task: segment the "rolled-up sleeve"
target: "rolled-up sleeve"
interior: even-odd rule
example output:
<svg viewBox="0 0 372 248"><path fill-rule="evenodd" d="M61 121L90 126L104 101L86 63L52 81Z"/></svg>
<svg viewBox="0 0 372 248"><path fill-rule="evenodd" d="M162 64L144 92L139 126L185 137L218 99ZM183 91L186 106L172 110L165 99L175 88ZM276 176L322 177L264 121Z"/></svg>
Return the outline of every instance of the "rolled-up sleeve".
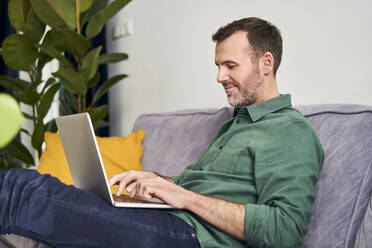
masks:
<svg viewBox="0 0 372 248"><path fill-rule="evenodd" d="M269 133L270 145L265 144L264 147L260 147L255 154L255 180L257 192L257 204L246 204L245 221L245 234L248 246L259 247L299 247L301 244L306 233L312 210L312 204L315 198L315 185L319 176L319 172L323 162L323 150L316 135L314 130L308 122L300 120L290 121L287 125L280 126Z"/></svg>
<svg viewBox="0 0 372 248"><path fill-rule="evenodd" d="M180 180L180 176L171 176L170 178L176 183L174 184L178 184L179 180Z"/></svg>

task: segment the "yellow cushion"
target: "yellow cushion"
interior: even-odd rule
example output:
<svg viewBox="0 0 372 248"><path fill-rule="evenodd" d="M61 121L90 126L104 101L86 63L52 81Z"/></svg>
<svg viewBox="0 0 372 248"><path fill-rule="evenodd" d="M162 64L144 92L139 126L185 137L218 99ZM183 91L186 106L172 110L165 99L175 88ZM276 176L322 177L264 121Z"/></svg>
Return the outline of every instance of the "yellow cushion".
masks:
<svg viewBox="0 0 372 248"><path fill-rule="evenodd" d="M125 137L96 137L108 179L117 174L130 170L142 170L141 161L143 154L142 142L145 135L145 130L139 130ZM37 167L36 170L43 174L49 174L60 179L64 183L69 185L73 183L67 161L63 149L62 143L58 134L47 132L45 134L45 141L46 147L40 159L40 163ZM111 191L116 194L117 186L112 186Z"/></svg>

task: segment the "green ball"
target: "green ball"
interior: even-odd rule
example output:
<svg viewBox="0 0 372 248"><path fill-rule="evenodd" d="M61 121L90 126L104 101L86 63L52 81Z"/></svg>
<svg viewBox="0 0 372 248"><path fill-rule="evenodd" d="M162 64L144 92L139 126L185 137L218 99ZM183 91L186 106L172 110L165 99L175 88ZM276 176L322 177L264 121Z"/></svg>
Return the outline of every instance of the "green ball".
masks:
<svg viewBox="0 0 372 248"><path fill-rule="evenodd" d="M16 135L22 126L24 119L23 115L17 102L12 96L5 94L0 93L0 148L6 146Z"/></svg>

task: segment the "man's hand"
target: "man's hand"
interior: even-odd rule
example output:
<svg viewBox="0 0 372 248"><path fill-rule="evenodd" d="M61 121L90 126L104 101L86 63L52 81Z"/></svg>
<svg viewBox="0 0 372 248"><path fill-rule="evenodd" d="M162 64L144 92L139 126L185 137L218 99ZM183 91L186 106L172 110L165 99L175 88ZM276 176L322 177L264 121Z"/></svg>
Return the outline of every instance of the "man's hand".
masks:
<svg viewBox="0 0 372 248"><path fill-rule="evenodd" d="M119 196L123 191L125 187L129 193L131 197L140 196L146 199L150 200L154 197L159 199L163 201L167 204L175 208L181 209L185 207L185 202L190 192L181 187L176 185L170 178L163 177L153 172L133 171L129 171L113 176L109 182L110 186L115 185L119 185L117 193Z"/></svg>
<svg viewBox="0 0 372 248"><path fill-rule="evenodd" d="M118 197L123 192L124 188L127 188L127 191L130 192L128 189L134 188L136 184L136 183L139 179L152 178L159 176L159 175L153 172L135 171L131 170L120 174L114 175L109 181L109 183L110 187L114 185L119 185L117 192Z"/></svg>

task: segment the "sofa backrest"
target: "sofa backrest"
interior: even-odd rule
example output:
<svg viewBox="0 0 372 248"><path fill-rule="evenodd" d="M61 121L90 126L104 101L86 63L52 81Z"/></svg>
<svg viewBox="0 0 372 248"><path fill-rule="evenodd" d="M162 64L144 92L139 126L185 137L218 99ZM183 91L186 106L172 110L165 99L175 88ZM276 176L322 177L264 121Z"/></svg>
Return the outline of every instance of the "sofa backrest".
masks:
<svg viewBox="0 0 372 248"><path fill-rule="evenodd" d="M325 161L316 187L317 191L317 197L313 206L313 213L302 248L354 247L355 239L367 206L372 186L372 171L371 167L372 159L372 107L357 105L333 104L331 105L307 105L295 107L308 118L317 133L325 151ZM208 147L223 122L231 118L232 114L232 108L217 109L190 110L167 113L141 115L135 122L134 131L145 128L146 134L144 144L144 156L142 162L144 170L155 171L163 175L179 175L184 167L197 161Z"/></svg>
<svg viewBox="0 0 372 248"><path fill-rule="evenodd" d="M346 247L350 248L354 247L355 239L360 226L370 198L372 183L372 108L368 106L336 104L330 105L315 105L299 106L296 108L303 113L311 123L316 131L325 151L325 159L317 185L317 196L313 206L313 213L303 247Z"/></svg>

